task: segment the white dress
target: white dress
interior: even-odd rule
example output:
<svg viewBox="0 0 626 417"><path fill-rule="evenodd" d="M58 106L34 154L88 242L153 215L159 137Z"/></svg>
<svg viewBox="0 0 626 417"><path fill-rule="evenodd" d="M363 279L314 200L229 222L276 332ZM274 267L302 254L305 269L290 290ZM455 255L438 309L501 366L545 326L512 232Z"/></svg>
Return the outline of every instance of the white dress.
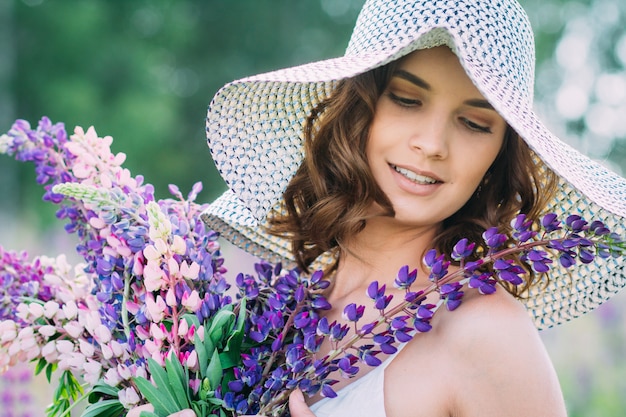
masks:
<svg viewBox="0 0 626 417"><path fill-rule="evenodd" d="M403 343L398 347L398 351L388 357L378 366L361 378L337 391L337 397L333 398L325 398L313 404L310 408L317 417L347 417L351 416L368 417L385 417L384 396L384 373L386 368L402 349L407 344Z"/></svg>

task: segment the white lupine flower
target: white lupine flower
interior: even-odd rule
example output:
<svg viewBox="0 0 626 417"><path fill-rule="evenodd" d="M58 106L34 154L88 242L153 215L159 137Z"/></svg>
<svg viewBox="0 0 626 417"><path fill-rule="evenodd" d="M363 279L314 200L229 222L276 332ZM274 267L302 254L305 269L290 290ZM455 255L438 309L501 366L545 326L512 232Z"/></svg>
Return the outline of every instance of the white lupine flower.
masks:
<svg viewBox="0 0 626 417"><path fill-rule="evenodd" d="M12 145L13 144L13 140L9 135L5 134L4 134L0 136L0 153L2 154L6 154L9 149Z"/></svg>
<svg viewBox="0 0 626 417"><path fill-rule="evenodd" d="M137 393L131 386L127 388L119 391L118 396L120 402L126 409L130 408L138 403L140 399Z"/></svg>
<svg viewBox="0 0 626 417"><path fill-rule="evenodd" d="M184 293L182 297L181 303L191 311L194 312L198 310L202 304L202 300L199 296L197 290L192 290L191 293Z"/></svg>
<svg viewBox="0 0 626 417"><path fill-rule="evenodd" d="M18 338L21 340L32 338L34 338L34 329L31 327L26 327L21 329L20 329L18 333Z"/></svg>
<svg viewBox="0 0 626 417"><path fill-rule="evenodd" d="M195 262L191 262L191 264L187 264L187 262L183 261L180 266L180 271L183 276L188 279L195 280L197 279L199 274L200 268L199 264Z"/></svg>
<svg viewBox="0 0 626 417"><path fill-rule="evenodd" d="M79 342L80 351L84 356L88 358L92 358L95 352L95 349L93 345L86 340L84 339L80 339Z"/></svg>
<svg viewBox="0 0 626 417"><path fill-rule="evenodd" d="M44 314L48 319L52 319L58 311L60 307L58 303L54 301L50 300L44 304Z"/></svg>
<svg viewBox="0 0 626 417"><path fill-rule="evenodd" d="M161 340L165 339L165 334L162 328L157 324L153 322L150 326L150 331L154 339L159 340Z"/></svg>
<svg viewBox="0 0 626 417"><path fill-rule="evenodd" d="M145 340L144 347L145 351L151 355L156 351L159 351L162 344L160 341L149 340Z"/></svg>
<svg viewBox="0 0 626 417"><path fill-rule="evenodd" d="M78 352L73 352L70 356L69 364L75 369L80 369L83 367L86 360L85 356L82 353Z"/></svg>
<svg viewBox="0 0 626 417"><path fill-rule="evenodd" d="M171 277L179 275L180 267L178 263L174 258L171 258L167 260L169 274Z"/></svg>
<svg viewBox="0 0 626 417"><path fill-rule="evenodd" d="M74 350L75 344L68 340L58 340L56 343L56 347L57 351L61 354L69 354L73 352Z"/></svg>
<svg viewBox="0 0 626 417"><path fill-rule="evenodd" d="M9 356L13 357L19 354L21 350L20 342L19 340L15 340L9 347L8 352ZM4 356L2 355L0 355L0 356Z"/></svg>
<svg viewBox="0 0 626 417"><path fill-rule="evenodd" d="M168 306L173 307L177 305L178 303L176 298L175 291L173 287L170 287L167 292L166 295L165 301Z"/></svg>
<svg viewBox="0 0 626 417"><path fill-rule="evenodd" d="M146 208L148 213L149 229L149 236L151 240L155 241L158 239L167 239L171 232L171 223L164 213L162 211L159 205L156 202L152 201L148 203Z"/></svg>
<svg viewBox="0 0 626 417"><path fill-rule="evenodd" d="M69 352L71 353L60 354L58 365L60 369L65 370L82 370L85 362L85 356L78 352Z"/></svg>
<svg viewBox="0 0 626 417"><path fill-rule="evenodd" d="M25 354L24 362L25 361L31 361L38 357L40 354L41 350L39 346L40 345L35 344L29 348L25 349L24 348Z"/></svg>
<svg viewBox="0 0 626 417"><path fill-rule="evenodd" d="M83 366L85 373L84 377L85 381L92 385L94 385L100 378L102 367L100 363L90 359L88 359Z"/></svg>
<svg viewBox="0 0 626 417"><path fill-rule="evenodd" d="M164 366L165 363L163 354L161 354L161 352L157 350L158 351L154 351L151 356L153 360L155 360L160 366Z"/></svg>
<svg viewBox="0 0 626 417"><path fill-rule="evenodd" d="M189 327L187 322L185 319L181 319L179 322L178 331L178 336L182 338L184 338L187 334L189 330Z"/></svg>
<svg viewBox="0 0 626 417"><path fill-rule="evenodd" d="M117 369L117 371L120 377L125 380L129 380L132 376L131 372L129 368L129 367L123 364L118 364Z"/></svg>
<svg viewBox="0 0 626 417"><path fill-rule="evenodd" d="M147 372L145 366L139 366L133 365L133 376L136 377L140 377L147 378Z"/></svg>
<svg viewBox="0 0 626 417"><path fill-rule="evenodd" d="M112 386L113 387L117 386L122 380L116 368L111 368L106 371L106 372L103 378L104 382L108 385Z"/></svg>
<svg viewBox="0 0 626 417"><path fill-rule="evenodd" d="M14 340L17 336L17 324L12 320L5 320L0 322L0 342L3 343L8 342Z"/></svg>
<svg viewBox="0 0 626 417"><path fill-rule="evenodd" d="M165 280L164 279L165 275L163 270L161 270L160 263L159 261L152 260L148 260L147 265L145 266L143 271L144 283L146 290L151 292L160 290L165 284Z"/></svg>
<svg viewBox="0 0 626 417"><path fill-rule="evenodd" d="M76 320L69 322L64 325L63 328L72 338L77 339L80 337L83 332L84 329Z"/></svg>
<svg viewBox="0 0 626 417"><path fill-rule="evenodd" d="M147 315L153 322L158 323L162 321L164 317L166 306L165 302L161 296L157 295L156 300L151 293L148 293L145 298L146 310Z"/></svg>
<svg viewBox="0 0 626 417"><path fill-rule="evenodd" d="M111 348L108 344L101 344L100 348L101 348L102 355L105 360L108 360L112 358L113 356L113 352Z"/></svg>
<svg viewBox="0 0 626 417"><path fill-rule="evenodd" d="M65 315L65 319L71 320L75 318L78 312L78 308L75 302L74 301L70 301L63 305L62 309Z"/></svg>
<svg viewBox="0 0 626 417"><path fill-rule="evenodd" d="M158 239L154 239L154 247L157 252L162 255L167 253L168 249L168 246L164 238L156 238Z"/></svg>
<svg viewBox="0 0 626 417"><path fill-rule="evenodd" d="M161 258L162 253L159 252L154 245L149 245L144 248L143 253L144 256L146 260L160 260Z"/></svg>
<svg viewBox="0 0 626 417"><path fill-rule="evenodd" d="M57 333L57 330L55 326L49 325L43 325L38 329L38 333L47 338L51 337L52 336Z"/></svg>
<svg viewBox="0 0 626 417"><path fill-rule="evenodd" d="M122 357L125 351L124 347L118 342L116 340L112 340L109 344L112 350L114 357Z"/></svg>
<svg viewBox="0 0 626 417"><path fill-rule="evenodd" d="M41 304L33 302L28 305L29 314L31 319L36 319L41 318L44 314L44 308Z"/></svg>
<svg viewBox="0 0 626 417"><path fill-rule="evenodd" d="M189 369L193 370L197 370L198 368L198 358L197 353L195 350L191 351L186 361L186 363Z"/></svg>
<svg viewBox="0 0 626 417"><path fill-rule="evenodd" d="M51 341L44 345L44 346L41 351L42 356L49 362L55 361L58 356L58 352L56 347L56 343L55 341Z"/></svg>
<svg viewBox="0 0 626 417"><path fill-rule="evenodd" d="M28 321L29 309L28 304L22 303L20 303L16 308L16 316L22 320L24 321Z"/></svg>
<svg viewBox="0 0 626 417"><path fill-rule="evenodd" d="M184 240L181 236L177 235L173 235L173 240L171 246L172 251L177 254L181 255L185 254L187 249L186 244Z"/></svg>

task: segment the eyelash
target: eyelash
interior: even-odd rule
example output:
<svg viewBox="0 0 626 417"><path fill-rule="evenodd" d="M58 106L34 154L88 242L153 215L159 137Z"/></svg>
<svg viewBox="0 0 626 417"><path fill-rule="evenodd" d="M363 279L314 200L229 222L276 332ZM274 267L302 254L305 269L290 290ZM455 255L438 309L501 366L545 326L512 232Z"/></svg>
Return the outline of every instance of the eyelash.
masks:
<svg viewBox="0 0 626 417"><path fill-rule="evenodd" d="M423 103L417 99L411 99L398 96L391 92L386 93L390 99L394 102L403 107L416 107L421 105ZM474 122L467 118L463 117L459 119L466 127L472 131L479 133L492 133L490 126L484 126Z"/></svg>
<svg viewBox="0 0 626 417"><path fill-rule="evenodd" d="M487 126L480 125L466 118L461 118L461 121L471 130L480 133L492 133L491 127Z"/></svg>
<svg viewBox="0 0 626 417"><path fill-rule="evenodd" d="M403 107L413 107L421 105L422 103L420 100L416 99L411 99L398 96L391 92L387 93L391 100Z"/></svg>

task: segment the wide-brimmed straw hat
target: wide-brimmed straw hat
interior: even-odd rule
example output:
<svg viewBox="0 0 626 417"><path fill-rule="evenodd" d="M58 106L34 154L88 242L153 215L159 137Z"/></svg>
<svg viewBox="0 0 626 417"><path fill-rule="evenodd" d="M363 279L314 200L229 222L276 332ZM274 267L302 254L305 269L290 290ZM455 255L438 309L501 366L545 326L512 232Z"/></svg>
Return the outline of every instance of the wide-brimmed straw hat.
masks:
<svg viewBox="0 0 626 417"><path fill-rule="evenodd" d="M560 214L578 214L605 222L610 229L623 235L626 212L626 180L578 152L550 133L532 109L535 59L533 33L526 14L515 0L369 0L363 7L344 56L263 74L235 81L221 88L209 106L207 122L207 138L215 164L230 189L202 214L205 221L228 240L252 254L273 262L294 263L289 241L265 233L263 226L270 211L279 208L285 188L301 163L303 156L303 125L312 108L331 93L337 81L360 74L398 59L415 50L447 45L458 57L467 74L483 95L509 124L528 144L542 161L560 177L558 194L547 210ZM581 263L568 270L553 268L548 286L537 286L523 299L538 328L545 328L571 319L595 308L625 285L623 259L610 259L586 264Z"/></svg>

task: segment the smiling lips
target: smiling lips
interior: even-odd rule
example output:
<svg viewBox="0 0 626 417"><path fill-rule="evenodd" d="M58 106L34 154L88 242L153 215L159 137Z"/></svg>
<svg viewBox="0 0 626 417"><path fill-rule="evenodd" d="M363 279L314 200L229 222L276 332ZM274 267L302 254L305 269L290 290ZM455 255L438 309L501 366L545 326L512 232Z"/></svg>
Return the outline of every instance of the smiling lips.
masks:
<svg viewBox="0 0 626 417"><path fill-rule="evenodd" d="M390 164L391 167L397 172L409 180L417 184L424 185L430 185L435 184L443 182L431 177L418 174L410 170L403 168Z"/></svg>

